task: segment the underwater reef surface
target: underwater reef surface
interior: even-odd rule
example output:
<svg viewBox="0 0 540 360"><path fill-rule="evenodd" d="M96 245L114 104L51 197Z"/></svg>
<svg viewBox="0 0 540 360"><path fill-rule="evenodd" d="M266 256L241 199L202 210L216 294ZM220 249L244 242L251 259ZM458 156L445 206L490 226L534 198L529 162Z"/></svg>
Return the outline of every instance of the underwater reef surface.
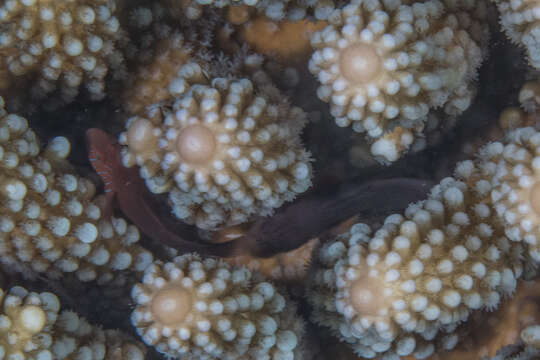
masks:
<svg viewBox="0 0 540 360"><path fill-rule="evenodd" d="M520 360L540 358L540 291L537 268L540 261L540 35L539 0L130 0L0 0L0 359L224 359L321 360L334 359L469 359Z"/></svg>

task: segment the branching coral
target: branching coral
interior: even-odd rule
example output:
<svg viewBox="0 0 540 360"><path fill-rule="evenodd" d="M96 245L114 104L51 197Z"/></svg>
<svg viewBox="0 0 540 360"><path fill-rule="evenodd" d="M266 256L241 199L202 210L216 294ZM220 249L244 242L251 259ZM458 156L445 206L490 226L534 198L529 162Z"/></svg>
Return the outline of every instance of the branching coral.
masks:
<svg viewBox="0 0 540 360"><path fill-rule="evenodd" d="M64 272L74 272L81 281L99 280L104 282L112 279L114 271L129 269L141 271L152 261L152 255L137 245L139 234L137 229L120 218L102 219L100 209L91 199L95 193L95 186L88 180L74 175L65 159L69 153L70 145L67 139L59 137L52 140L46 150L41 153L35 133L28 128L27 120L14 114L8 114L0 105L0 197L2 204L0 211L0 247L2 255L0 262L27 274L40 273L58 277Z"/></svg>
<svg viewBox="0 0 540 360"><path fill-rule="evenodd" d="M66 0L56 1L34 0L10 0L2 2L0 13L0 89L5 90L13 87L30 88L31 95L37 98L42 98L59 88L63 102L69 102L79 93L79 89L84 85L92 99L102 99L105 94L105 77L110 69L119 76L124 56L117 50L116 43L122 38L118 20L114 16L115 6L113 1L101 0ZM20 86L21 81L29 85Z"/></svg>
<svg viewBox="0 0 540 360"><path fill-rule="evenodd" d="M314 275L315 291L309 296L317 310L313 320L331 327L339 336L351 344L358 355L370 358L380 355L405 356L411 354L420 359L431 355L435 349L452 349L457 343L457 336L452 333L460 322L465 321L473 309L495 309L503 296L513 292L521 271L520 246L512 246L500 227L496 227L491 220L494 210L487 204L475 201L473 193L462 183L449 178L433 189L429 200L410 206L404 216L394 215L387 218L383 227L372 235L365 225L354 225L349 234L324 247L320 254L321 268Z"/></svg>
<svg viewBox="0 0 540 360"><path fill-rule="evenodd" d="M518 44L523 45L526 49L530 64L534 67L540 69L540 25L538 13L540 10L540 2L537 0L493 0L497 5L500 15L500 23L511 41Z"/></svg>
<svg viewBox="0 0 540 360"><path fill-rule="evenodd" d="M140 66L133 80L131 85L123 96L124 100L124 106L131 114L146 115L145 111L146 107L160 102L169 98L168 86L171 78L174 78L179 69L189 60L190 48L184 44L184 38L179 34L173 34L170 38L161 40L157 47L156 53L151 63Z"/></svg>
<svg viewBox="0 0 540 360"><path fill-rule="evenodd" d="M207 82L199 65L189 63L179 71L179 77L171 82L168 90L176 97L171 109L161 110L167 113L162 123L154 123L144 118L131 118L127 124L127 130L120 138L121 143L127 145L124 155L124 164L128 166L141 165L141 173L151 191L155 193L168 192L174 213L177 217L202 228L211 229L225 224L232 225L246 221L251 214L265 215L307 189L311 183L311 171L309 155L300 145L299 132L306 121L303 112L284 103L274 103L255 93L252 83L248 80L238 80L216 79L207 85L197 84Z"/></svg>
<svg viewBox="0 0 540 360"><path fill-rule="evenodd" d="M480 167L482 174L477 181L476 187L478 192L485 196L489 196L499 220L504 223L506 236L513 241L523 241L529 245L529 254L536 262L540 262L540 133L532 128L522 128L509 134L505 142L494 142L485 147L480 154ZM491 181L491 187L487 188L483 184L487 181Z"/></svg>
<svg viewBox="0 0 540 360"><path fill-rule="evenodd" d="M303 323L295 314L296 307L282 296L273 285L258 279L245 268L233 268L217 260L211 259L202 259L193 255L184 255L169 263L164 264L157 262L146 270L142 282L133 288L132 297L137 305L132 315L132 323L147 344L156 346L157 350L170 356L192 359L302 359L301 339L303 330Z"/></svg>
<svg viewBox="0 0 540 360"><path fill-rule="evenodd" d="M373 154L388 161L394 161L412 144L415 134L422 131L429 111L438 108L443 108L445 114L452 116L459 114L469 107L475 92L472 82L484 55L483 45L488 27L482 23L487 11L485 2L448 2L428 1L411 5L405 1L354 1L341 11L342 22L314 34L311 44L316 49L309 63L309 69L318 79L321 84L318 90L319 98L331 104L331 112L339 126L352 126L356 132L366 132L371 139L376 140L371 149ZM398 133L387 135L395 127L402 128Z"/></svg>
<svg viewBox="0 0 540 360"><path fill-rule="evenodd" d="M456 167L456 176L463 181L447 178L434 188L427 200L411 205L405 212L405 216L393 215L387 218L383 226L372 235L368 227L362 224L351 227L350 233L323 247L319 257L320 266L313 276L313 289L310 299L315 308L314 320L329 327L341 338L350 343L357 354L365 357L414 355L418 359L431 355L435 349L450 350L457 344L458 337L453 330L475 310L496 308L503 297L512 294L523 269L522 247L528 246L530 259L539 262L538 235L538 215L536 211L538 154L540 133L532 128L521 128L509 133L502 142L491 143L481 150L477 162L465 161Z"/></svg>
<svg viewBox="0 0 540 360"><path fill-rule="evenodd" d="M75 313L70 311L64 311L59 314L60 304L56 296L50 292L39 293L29 292L21 287L13 287L7 293L0 289L0 352L1 358L22 360L29 359L64 359L68 360L83 359L126 360L143 360L145 352L143 345L118 332L109 330L104 331L89 324Z"/></svg>

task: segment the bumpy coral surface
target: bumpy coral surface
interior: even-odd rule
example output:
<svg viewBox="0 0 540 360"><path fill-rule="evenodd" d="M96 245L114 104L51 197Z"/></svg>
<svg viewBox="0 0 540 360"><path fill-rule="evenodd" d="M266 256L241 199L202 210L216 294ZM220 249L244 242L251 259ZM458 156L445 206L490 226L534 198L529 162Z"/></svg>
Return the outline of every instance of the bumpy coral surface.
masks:
<svg viewBox="0 0 540 360"><path fill-rule="evenodd" d="M120 138L121 143L127 145L123 159L126 166L141 165L141 173L151 191L155 193L168 192L174 214L179 218L203 228L212 229L225 224L232 225L246 221L251 214L267 215L284 202L292 199L311 185L311 171L309 155L300 145L299 132L305 121L304 113L298 108L291 107L285 102L273 103L254 92L253 84L247 79L236 81L216 78L210 85L196 84L203 81L204 75L199 66L190 62L179 71L180 77L172 81L169 90L176 97L172 108L166 110L164 121L135 117L127 122L127 131Z"/></svg>
<svg viewBox="0 0 540 360"><path fill-rule="evenodd" d="M446 115L455 116L469 107L475 92L472 82L484 55L481 47L488 27L477 21L486 17L486 2L450 2L446 4L436 1L418 3L395 1L366 1L356 0L341 10L342 22L314 34L311 42L315 50L309 64L309 69L318 79L321 84L318 90L319 98L331 104L331 112L339 126L352 126L356 132L366 132L371 139L376 140L371 149L372 154L394 162L413 142L414 135L423 129L429 111L438 108L443 108ZM404 130L390 137L383 135L398 125Z"/></svg>
<svg viewBox="0 0 540 360"><path fill-rule="evenodd" d="M92 99L101 99L105 96L104 81L109 69L116 71L122 67L123 56L116 48L116 42L120 39L121 33L118 20L114 16L115 6L114 1L100 0L62 0L56 1L34 0L10 0L2 2L0 9L0 90L29 87L32 95L37 98L42 98L56 89L60 90L63 101L69 102L79 93L79 89L84 86Z"/></svg>
<svg viewBox="0 0 540 360"><path fill-rule="evenodd" d="M54 294L45 292L41 293L29 292L21 287L13 287L7 293L0 289L0 351L1 358L22 360L29 359L62 359L71 360L80 359L129 360L143 360L146 351L141 344L118 332L109 330L104 331L89 324L75 313L70 311L59 312L60 306L59 300Z"/></svg>
<svg viewBox="0 0 540 360"><path fill-rule="evenodd" d="M461 182L448 178L434 188L428 200L411 206L404 215L393 215L387 218L383 226L372 235L367 225L359 224L352 227L349 234L324 247L320 254L321 268L314 274L314 286L318 289L309 296L316 309L314 320L330 327L343 339L351 344L358 355L371 358L377 355L402 356L413 354L419 359L428 357L436 350L450 350L457 344L458 337L453 333L459 323L466 320L472 311L480 309L495 309L503 296L513 292L522 270L519 245L512 246L501 228L490 221L495 212L488 204L475 201L474 194Z"/></svg>
<svg viewBox="0 0 540 360"><path fill-rule="evenodd" d="M161 352L173 357L190 359L302 359L301 345L302 323L295 315L296 307L282 296L274 286L255 277L245 268L233 268L222 262L212 259L202 259L193 255L184 255L169 263L164 264L157 262L146 270L142 282L133 288L132 297L137 305L132 315L132 322L145 343L153 345Z"/></svg>
<svg viewBox="0 0 540 360"><path fill-rule="evenodd" d="M536 0L492 0L496 3L500 13L500 22L507 35L512 41L525 47L529 58L530 64L534 67L540 69L540 17L538 14L540 10L540 1Z"/></svg>
<svg viewBox="0 0 540 360"><path fill-rule="evenodd" d="M6 358L17 358L21 359L51 356L49 349L51 340L50 336L40 337L41 333L50 330L56 319L59 308L58 300L52 293L27 293L23 288L14 288L11 293L6 294L4 290L0 288L0 302L2 306L0 310L0 354Z"/></svg>
<svg viewBox="0 0 540 360"><path fill-rule="evenodd" d="M132 114L146 115L145 111L147 107L165 100L169 98L168 86L171 78L174 78L179 69L189 60L190 50L185 44L182 36L178 34L172 34L170 38L161 40L157 46L157 52L150 63L139 66L137 74L132 81L133 83L127 90L123 97L124 108Z"/></svg>
<svg viewBox="0 0 540 360"><path fill-rule="evenodd" d="M485 147L480 156L480 168L484 179L491 182L492 190L487 194L494 205L496 215L505 225L505 234L513 241L523 241L528 244L529 254L536 262L540 262L540 132L531 128L523 128L508 134L506 141L492 143Z"/></svg>
<svg viewBox="0 0 540 360"><path fill-rule="evenodd" d="M359 355L371 358L377 355L394 356L414 355L417 359L429 356L438 348L445 350L452 349L458 341L457 333L452 334L460 323L467 320L474 309L496 309L504 296L512 294L523 269L523 248L528 247L528 259L539 262L537 197L540 139L540 132L532 128L521 128L508 133L502 141L490 143L482 149L476 162L464 161L456 166L456 176L463 181L447 178L434 188L427 200L409 206L404 215L393 215L387 218L383 226L372 235L366 225L354 225L348 234L325 246L320 255L320 267L312 278L315 288L310 298L316 310L314 316L315 321L330 327L341 338L350 343Z"/></svg>
<svg viewBox="0 0 540 360"><path fill-rule="evenodd" d="M27 120L14 114L8 114L0 105L0 197L3 205L0 209L0 237L1 263L28 274L45 273L49 276L59 277L64 272L74 272L82 282L97 279L109 282L115 271L130 269L141 271L152 261L152 255L137 245L139 234L137 229L120 218L102 219L100 208L91 200L95 193L95 187L91 182L72 173L65 159L69 153L70 145L67 139L60 137L53 139L45 151L41 152L35 133L28 128Z"/></svg>
<svg viewBox="0 0 540 360"><path fill-rule="evenodd" d="M282 20L286 19L295 21L303 19L309 16L318 19L326 19L331 16L336 7L336 1L332 0L168 0L174 5L180 5L188 18L195 19L199 18L202 14L202 9L204 5L211 5L220 8L231 6L247 6L252 7L270 19L275 20Z"/></svg>

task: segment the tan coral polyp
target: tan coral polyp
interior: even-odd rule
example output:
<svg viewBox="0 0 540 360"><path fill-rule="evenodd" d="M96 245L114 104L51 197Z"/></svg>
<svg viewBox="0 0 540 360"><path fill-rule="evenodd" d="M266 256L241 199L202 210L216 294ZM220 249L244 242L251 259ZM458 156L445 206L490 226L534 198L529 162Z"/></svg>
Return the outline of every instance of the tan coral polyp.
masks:
<svg viewBox="0 0 540 360"><path fill-rule="evenodd" d="M152 313L162 324L167 325L177 324L183 322L190 311L192 306L192 299L188 291L179 287L169 287L159 290L153 297L151 305Z"/></svg>
<svg viewBox="0 0 540 360"><path fill-rule="evenodd" d="M205 126L197 124L190 125L181 130L176 143L177 150L181 158L186 162L193 164L202 164L208 162L213 156L215 152L216 144L215 138L213 132Z"/></svg>
<svg viewBox="0 0 540 360"><path fill-rule="evenodd" d="M354 44L341 51L339 64L340 70L346 80L353 83L366 83L375 79L381 71L381 59L377 53L376 49L372 46L364 44Z"/></svg>
<svg viewBox="0 0 540 360"><path fill-rule="evenodd" d="M531 190L530 197L531 208L535 211L538 216L540 216L540 182L536 182L533 186Z"/></svg>
<svg viewBox="0 0 540 360"><path fill-rule="evenodd" d="M127 134L127 141L130 147L134 149L137 152L143 152L146 150L150 150L157 146L157 139L153 132L154 127L152 123L145 119L137 119L130 125Z"/></svg>
<svg viewBox="0 0 540 360"><path fill-rule="evenodd" d="M19 315L20 322L24 327L25 330L31 334L35 334L40 332L46 324L46 315L42 308L36 306L30 305L23 308Z"/></svg>
<svg viewBox="0 0 540 360"><path fill-rule="evenodd" d="M366 316L380 316L379 312L386 302L383 293L384 286L378 277L363 276L355 281L351 286L350 293L350 300L355 310L360 314Z"/></svg>

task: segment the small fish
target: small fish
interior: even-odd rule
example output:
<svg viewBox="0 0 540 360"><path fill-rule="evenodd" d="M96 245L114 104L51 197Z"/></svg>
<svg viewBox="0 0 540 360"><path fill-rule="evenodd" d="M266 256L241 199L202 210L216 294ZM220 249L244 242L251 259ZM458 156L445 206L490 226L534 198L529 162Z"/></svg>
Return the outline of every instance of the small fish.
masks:
<svg viewBox="0 0 540 360"><path fill-rule="evenodd" d="M119 188L118 184L114 182L113 169L116 160L111 157L115 157L117 152L114 142L112 142L108 134L96 128L91 128L86 133L86 140L89 160L93 168L101 178L104 184L104 191L106 195L106 201L103 211L103 217L108 219L112 216L114 199Z"/></svg>
<svg viewBox="0 0 540 360"><path fill-rule="evenodd" d="M106 202L103 214L104 218L111 217L113 210L113 205L117 203L123 214L133 222L142 232L155 241L161 242L182 252L197 252L203 255L227 257L235 255L240 251L246 251L238 246L235 240L220 244L211 244L205 243L201 240L195 227L184 223L179 220L173 220L168 216L163 216L159 210L159 206L153 194L148 190L144 181L139 175L139 168L136 166L128 168L124 167L121 158L121 148L110 135L100 129L92 128L86 131L87 148L91 165L105 183ZM185 240L188 238L194 241Z"/></svg>

